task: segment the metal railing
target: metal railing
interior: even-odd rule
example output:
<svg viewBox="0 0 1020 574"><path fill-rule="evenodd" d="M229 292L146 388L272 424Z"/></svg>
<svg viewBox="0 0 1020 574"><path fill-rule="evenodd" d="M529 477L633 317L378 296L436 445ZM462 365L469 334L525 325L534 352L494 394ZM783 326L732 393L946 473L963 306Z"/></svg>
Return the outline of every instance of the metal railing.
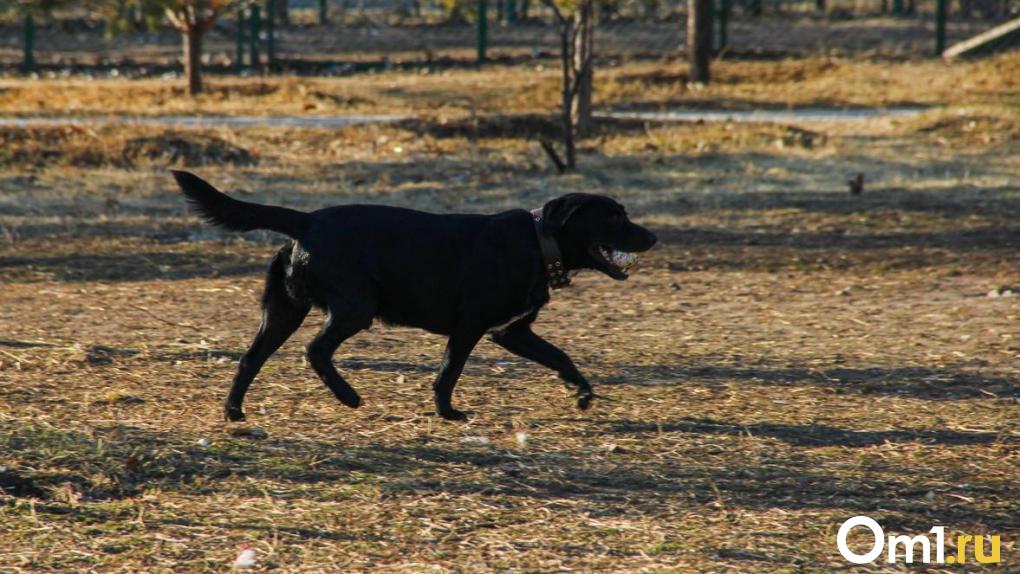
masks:
<svg viewBox="0 0 1020 574"><path fill-rule="evenodd" d="M283 0L260 0L224 15L207 38L203 63L207 69L221 73L282 70L330 75L380 67L466 65L480 61L511 62L554 56L559 46L553 15L537 0L289 0L285 18L279 9ZM717 0L716 46L723 57L775 57L829 52L910 55L941 52L947 43L961 40L989 28L1006 15L1020 13L1020 0L930 0ZM140 27L120 34L109 34L103 23L83 11L64 11L47 18L10 15L0 28L0 65L9 72L18 68L50 74L75 73L131 73L146 75L170 73L180 64L180 37L173 29ZM682 53L685 36L685 4L682 0L604 1L596 2L596 51L599 59L670 58ZM949 24L940 28L940 17Z"/></svg>

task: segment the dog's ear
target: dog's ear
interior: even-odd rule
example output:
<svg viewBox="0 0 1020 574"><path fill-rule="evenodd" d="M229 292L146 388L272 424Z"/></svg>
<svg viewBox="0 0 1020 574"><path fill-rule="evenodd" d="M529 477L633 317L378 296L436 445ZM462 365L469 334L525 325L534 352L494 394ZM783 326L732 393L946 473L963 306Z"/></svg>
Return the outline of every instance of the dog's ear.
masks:
<svg viewBox="0 0 1020 574"><path fill-rule="evenodd" d="M550 201L545 204L542 211L542 217L545 225L549 231L554 233L558 231L563 227L574 212L586 203L588 198L582 194L571 193L560 197Z"/></svg>

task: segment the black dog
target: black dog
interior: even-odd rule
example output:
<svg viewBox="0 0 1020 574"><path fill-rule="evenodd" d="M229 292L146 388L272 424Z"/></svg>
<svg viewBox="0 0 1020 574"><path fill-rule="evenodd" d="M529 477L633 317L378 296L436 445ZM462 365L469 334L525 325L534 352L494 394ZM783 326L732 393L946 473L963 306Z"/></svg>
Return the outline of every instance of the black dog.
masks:
<svg viewBox="0 0 1020 574"><path fill-rule="evenodd" d="M328 316L321 330L307 347L307 357L316 373L342 403L355 409L362 403L358 394L332 365L332 356L343 341L369 326L376 317L387 323L417 327L449 337L434 391L437 413L448 420L460 420L467 417L451 405L452 391L473 348L484 334L511 352L555 370L564 381L576 389L578 407L586 410L594 396L590 385L564 352L532 332L530 325L549 298L549 288L569 284L568 271L593 268L619 280L627 279L626 269L613 261L627 261L626 252L645 252L657 242L654 234L630 221L621 205L607 197L585 194L569 194L553 200L534 213L518 209L492 215L438 215L394 207L359 205L339 206L306 213L282 207L260 205L232 199L192 173L174 171L174 177L194 208L209 222L231 230L269 229L295 239L278 251L268 271L262 302L263 320L256 337L240 361L224 410L228 421L243 420L242 402L246 391L262 365L300 325L312 306L324 309Z"/></svg>

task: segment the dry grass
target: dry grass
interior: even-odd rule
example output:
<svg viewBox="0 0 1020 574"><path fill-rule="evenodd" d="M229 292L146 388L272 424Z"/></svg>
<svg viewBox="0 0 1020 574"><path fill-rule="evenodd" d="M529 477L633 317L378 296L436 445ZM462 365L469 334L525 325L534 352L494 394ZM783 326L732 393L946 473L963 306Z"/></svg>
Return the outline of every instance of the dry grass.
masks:
<svg viewBox="0 0 1020 574"><path fill-rule="evenodd" d="M125 128L108 125L94 128L78 126L31 128L0 128L0 165L21 170L45 168L54 166L83 168L106 167L130 168L175 165L181 166L226 165L252 165L258 160L247 150L221 138L215 132L177 131L155 128Z"/></svg>
<svg viewBox="0 0 1020 574"><path fill-rule="evenodd" d="M565 191L596 191L617 196L664 240L626 284L584 274L573 289L557 292L537 328L569 351L607 400L580 414L549 373L483 342L470 362L454 399L473 414L468 424L450 424L432 416L429 389L444 341L414 330L377 327L345 343L335 359L368 403L356 412L339 407L303 363L302 348L322 319L314 316L267 365L249 395L249 424L221 424L220 404L236 360L256 328L261 271L279 239L265 234L221 235L190 218L162 168L165 158L122 166L112 161L134 137L162 138L161 129L133 128L57 140L5 134L8 154L47 147L64 155L0 173L0 441L0 572L227 571L242 545L256 549L259 571L314 572L400 571L829 572L846 568L832 541L840 522L858 513L875 517L892 533L919 533L941 523L949 534L1002 534L1003 572L1017 562L1020 364L1016 325L1020 315L1016 261L1020 197L1014 181L1020 165L1015 110L989 94L980 110L936 112L907 121L804 127L757 125L606 125L583 144L583 173L554 179L531 137L549 126L536 118L449 119L329 130L256 129L203 131L260 158L255 166L209 165L201 173L247 198L306 208L344 202L382 202L446 211L485 211L534 205ZM67 160L89 140L107 159L89 164ZM863 196L849 196L845 180L857 172L867 177ZM367 94L395 78L379 77L349 86ZM121 96L150 84L110 85ZM480 82L486 71L450 76ZM98 92L88 109L107 107ZM882 563L871 571L900 571Z"/></svg>
<svg viewBox="0 0 1020 574"><path fill-rule="evenodd" d="M899 62L831 57L790 59L773 62L724 61L715 66L713 82L707 88L687 87L686 67L679 64L672 67L650 66L644 69L630 66L607 73L599 95L609 105L624 104L630 107L679 105L718 108L748 109L799 106L815 106L964 105L973 106L981 104L1018 106L1017 89L1020 76L1020 53L1007 53L991 59L948 64L935 60L911 60Z"/></svg>
<svg viewBox="0 0 1020 574"><path fill-rule="evenodd" d="M391 72L348 78L277 77L264 79L214 78L208 93L196 98L187 96L179 80L48 80L42 81L6 80L0 90L0 111L7 114L78 115L103 114L342 114L387 113L453 117L474 113L549 113L559 102L559 73L554 61L534 65L484 68L477 70L452 70L426 75ZM709 87L688 86L685 64L634 62L601 68L595 100L602 107L654 108L683 106L744 109L798 106L981 105L1007 106L1017 110L1020 81L1020 54L1012 53L981 61L946 64L933 60L883 61L829 57L763 61L719 61L714 68L715 80Z"/></svg>
<svg viewBox="0 0 1020 574"><path fill-rule="evenodd" d="M830 544L833 529L850 514L868 513L896 532L920 531L937 522L956 532L1002 533L1006 561L1015 560L1017 434L1016 299L984 297L987 288L1017 279L993 252L945 266L937 252L921 255L906 245L866 255L910 257L915 266L890 271L846 261L838 271L819 268L815 256L839 257L825 248L771 272L754 269L774 251L806 255L810 248L693 247L672 239L627 286L588 277L555 300L540 327L570 350L611 400L579 415L544 371L481 344L457 395L474 414L469 425L445 424L429 414L428 384L442 341L409 329L376 329L346 344L338 360L369 402L360 412L340 409L302 365L299 343L309 338L315 319L266 368L248 403L253 422L268 438L248 438L216 421L221 393L256 319L256 260L268 247L200 244L193 251L167 245L152 254L136 241L105 240L81 246L95 253L93 263L75 279L11 284L5 290L3 360L8 389L1 437L7 463L39 493L4 500L4 563L28 570L223 570L243 543L256 547L263 567L294 571L555 569L789 571L826 571L840 563ZM195 268L155 258L178 253ZM686 271L699 260L707 262L705 271ZM239 276L211 278L211 268Z"/></svg>

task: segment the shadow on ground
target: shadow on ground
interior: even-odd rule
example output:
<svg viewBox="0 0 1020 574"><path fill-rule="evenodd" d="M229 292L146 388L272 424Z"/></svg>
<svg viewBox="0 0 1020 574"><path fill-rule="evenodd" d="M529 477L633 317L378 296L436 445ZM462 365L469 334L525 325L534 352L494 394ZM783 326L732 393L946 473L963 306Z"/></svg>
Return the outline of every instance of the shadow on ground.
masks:
<svg viewBox="0 0 1020 574"><path fill-rule="evenodd" d="M850 448L858 448L882 445L889 443L917 443L927 445L965 446L997 443L1020 444L1020 438L992 432L970 432L946 430L892 431L857 431L816 424L791 424L769 423L736 424L707 419L684 419L676 422L647 422L624 420L598 421L607 432L638 436L663 432L680 432L693 434L775 438L791 445L806 447L821 447L840 446Z"/></svg>
<svg viewBox="0 0 1020 574"><path fill-rule="evenodd" d="M967 372L950 369L918 367L896 367L838 368L821 370L800 368L759 368L718 365L683 367L653 366L620 366L621 377L604 380L600 384L608 386L683 386L686 381L706 382L728 381L740 384L789 387L814 386L863 395L881 394L933 400L951 400L965 398L1020 398L1020 379L976 372Z"/></svg>
<svg viewBox="0 0 1020 574"><path fill-rule="evenodd" d="M939 494L964 477L962 469L940 468L938 477L929 476L931 467L861 469L857 458L847 453L818 460L803 451L765 456L752 449L735 457L707 447L700 457L674 456L633 458L625 452L613 453L584 445L556 451L512 451L496 446L467 446L423 435L401 445L375 443L338 455L337 443L284 437L259 441L230 439L203 448L166 433L156 433L121 424L94 430L93 437L74 432L22 427L0 433L4 446L25 459L25 465L40 466L31 458L42 452L67 454L59 472L43 472L18 477L20 497L49 492L51 501L38 505L39 512L68 513L96 512L88 504L60 505L59 493L70 485L86 495L83 502L135 496L152 487L207 495L217 490L217 479L248 478L333 487L339 485L369 486L389 495L435 493L513 496L531 500L568 500L582 503L595 516L625 515L635 506L651 512L716 504L728 508L767 509L839 509L850 513L883 512L904 523L945 523L960 527L977 522L992 530L1007 525L1012 517L996 509L1019 494L1015 482L988 480L966 486L972 503L962 499L934 505L928 492ZM666 423L661 429L654 423L624 420L601 421L604 432L641 439L663 431L689 434L694 448L700 435L762 435L800 446L841 446L857 448L912 441L922 445L961 446L987 444L1005 440L994 433L943 431L912 433L901 431L857 431L810 424L767 424L745 425L703 419ZM266 495L257 484L233 480L228 489L251 488L254 495ZM275 496L336 496L312 488ZM98 489L90 482L98 473L112 476L106 487ZM295 530L296 536L315 535Z"/></svg>
<svg viewBox="0 0 1020 574"><path fill-rule="evenodd" d="M30 257L0 257L0 277L9 277L15 280L25 276L42 275L49 279L68 282L87 281L117 281L174 280L202 277L221 277L247 275L264 272L273 253L267 251L264 261L249 255L210 250L202 254L168 251L156 251L102 254L76 254Z"/></svg>

